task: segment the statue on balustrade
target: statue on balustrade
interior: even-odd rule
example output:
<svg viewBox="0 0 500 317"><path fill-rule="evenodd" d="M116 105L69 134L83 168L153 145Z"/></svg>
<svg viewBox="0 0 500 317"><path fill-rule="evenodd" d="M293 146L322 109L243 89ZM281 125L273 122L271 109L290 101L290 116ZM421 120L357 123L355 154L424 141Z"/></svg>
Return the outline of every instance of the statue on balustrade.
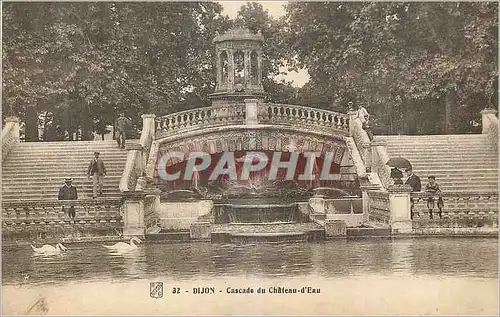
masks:
<svg viewBox="0 0 500 317"><path fill-rule="evenodd" d="M433 210L435 206L435 201L437 201L437 206L439 211L438 214L440 219L442 219L442 208L444 207L444 203L442 198L441 196L441 192L440 188L438 184L435 180L435 176L429 176L428 179L428 183L425 188L426 193L429 195L428 201L427 202L427 206L429 210L429 214L431 219L433 219Z"/></svg>

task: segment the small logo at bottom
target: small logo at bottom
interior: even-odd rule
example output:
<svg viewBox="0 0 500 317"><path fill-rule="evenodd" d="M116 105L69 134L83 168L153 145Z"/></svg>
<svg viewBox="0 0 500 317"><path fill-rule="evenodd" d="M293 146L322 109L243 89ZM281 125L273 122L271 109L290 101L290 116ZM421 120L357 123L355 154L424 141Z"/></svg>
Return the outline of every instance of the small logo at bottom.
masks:
<svg viewBox="0 0 500 317"><path fill-rule="evenodd" d="M163 296L163 282L151 282L150 285L150 297L157 299L162 298Z"/></svg>

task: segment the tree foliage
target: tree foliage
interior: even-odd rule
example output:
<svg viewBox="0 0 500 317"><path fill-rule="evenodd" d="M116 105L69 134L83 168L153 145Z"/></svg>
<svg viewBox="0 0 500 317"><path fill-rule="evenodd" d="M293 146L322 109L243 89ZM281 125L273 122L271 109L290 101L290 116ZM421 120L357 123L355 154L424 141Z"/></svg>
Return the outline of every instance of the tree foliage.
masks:
<svg viewBox="0 0 500 317"><path fill-rule="evenodd" d="M65 123L71 131L81 127L85 138L98 126L113 122L117 113L123 111L139 123L141 113L150 112L160 114L189 107L207 105L207 96L213 89L215 77L214 73L212 40L217 31L224 32L229 26L228 18L221 14L222 8L219 4L208 2L170 3L4 3L3 8L3 58L4 70L3 93L3 112L17 114L26 119L27 139L37 139L36 116L42 113L48 122L49 132L44 139L61 139Z"/></svg>
<svg viewBox="0 0 500 317"><path fill-rule="evenodd" d="M18 114L26 124L26 140L39 140L38 130L43 129L43 140L65 139L64 132L82 130L82 139L88 139L92 130L103 132L105 125L113 122L118 112L124 112L139 124L141 114L148 112L162 114L210 104L207 97L215 88L215 74L213 37L236 25L245 27L264 36L263 84L269 101L310 105L346 112L346 103L351 100L365 104L376 119L379 133L416 133L475 132L474 122L479 122L479 111L487 105L496 105L498 100L497 39L497 4L492 2L461 3L399 2L291 2L286 7L286 17L279 19L270 16L261 4L249 2L243 6L233 21L224 15L220 4L212 2L153 2L143 3L117 2L13 3L3 3L3 114ZM299 90L286 81L276 79L285 65L308 69L311 81Z"/></svg>
<svg viewBox="0 0 500 317"><path fill-rule="evenodd" d="M290 28L287 41L293 52L290 56L296 56L296 65L308 69L312 79L310 85L317 95L326 96L331 105L344 105L350 100L366 104L390 133L415 133L464 132L472 131L480 109L497 103L497 3L474 3L431 2L391 3L358 2L354 3L315 3L294 2L287 5L287 21Z"/></svg>

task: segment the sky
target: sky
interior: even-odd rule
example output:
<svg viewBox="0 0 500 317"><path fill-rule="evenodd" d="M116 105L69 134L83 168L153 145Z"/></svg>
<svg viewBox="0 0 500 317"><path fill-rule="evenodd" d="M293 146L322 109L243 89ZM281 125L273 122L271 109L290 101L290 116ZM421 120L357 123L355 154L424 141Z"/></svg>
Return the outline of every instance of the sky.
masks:
<svg viewBox="0 0 500 317"><path fill-rule="evenodd" d="M286 75L279 75L275 77L278 81L282 79L289 81L293 81L292 85L295 87L301 87L308 82L310 77L306 70L299 70L299 72L290 72ZM253 1L261 4L269 13L272 17L278 18L284 15L285 13L283 6L288 2L286 1ZM237 17L237 13L242 5L246 4L246 0L242 1L217 1L222 5L224 9L224 13L228 15L231 19ZM280 71L283 72L287 72L287 68L281 68Z"/></svg>

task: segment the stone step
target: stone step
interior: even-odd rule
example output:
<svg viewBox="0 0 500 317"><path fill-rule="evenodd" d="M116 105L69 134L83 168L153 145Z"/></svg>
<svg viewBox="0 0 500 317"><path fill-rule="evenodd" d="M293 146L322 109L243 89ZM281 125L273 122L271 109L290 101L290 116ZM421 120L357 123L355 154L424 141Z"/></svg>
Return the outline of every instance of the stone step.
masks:
<svg viewBox="0 0 500 317"><path fill-rule="evenodd" d="M61 183L56 186L46 186L42 188L38 187L26 187L18 186L14 187L6 186L2 186L2 195L6 195L14 193L21 193L25 194L36 193L34 194L41 193L57 193L62 185ZM90 183L86 183L73 184L79 191L91 190L93 185L89 182ZM115 183L108 183L105 182L102 187L106 190L118 190L119 183L113 182Z"/></svg>
<svg viewBox="0 0 500 317"><path fill-rule="evenodd" d="M83 164L63 163L64 164L59 164L43 165L45 164L35 165L5 166L1 169L3 173L7 173L12 171L15 172L21 171L28 172L37 171L49 173L56 168L59 170L69 170L76 169L80 170L89 168L87 163ZM105 163L106 170L112 171L116 171L121 170L125 166L125 162L115 163L116 164L110 163Z"/></svg>
<svg viewBox="0 0 500 317"><path fill-rule="evenodd" d="M58 162L62 160L85 160L89 161L94 158L94 154L79 154L77 155L73 152L69 153L59 152L61 153L48 154L44 153L37 155L32 153L28 154L22 154L16 153L13 155L9 155L6 161L11 163L20 162L35 162L49 160L53 161ZM127 156L122 153L105 153L101 152L100 158L104 160L114 160L119 161L127 158Z"/></svg>
<svg viewBox="0 0 500 317"><path fill-rule="evenodd" d="M22 202L27 201L42 200L44 201L57 200L57 193L55 194L33 194L28 197L24 197L20 194L16 195L15 194L9 195L2 195L2 202L9 202L18 201ZM112 192L108 192L104 191L103 195L100 197L107 198L117 198L121 197L120 191ZM92 191L88 191L83 193L78 192L78 199L92 199Z"/></svg>
<svg viewBox="0 0 500 317"><path fill-rule="evenodd" d="M19 146L26 147L43 147L58 146L56 147L63 146L74 147L91 146L95 146L99 147L106 146L117 146L116 140L106 140L104 141L62 141L40 142L21 142ZM134 142L138 142L140 139L127 139L125 143Z"/></svg>
<svg viewBox="0 0 500 317"><path fill-rule="evenodd" d="M464 169L468 169L468 167L481 168L489 168L494 169L496 166L492 164L458 164L460 163L452 164L440 164L438 163L434 164L430 163L422 164L415 163L414 165L412 162L413 169L414 171L423 169L444 169L446 168L452 170L456 170L456 171Z"/></svg>
<svg viewBox="0 0 500 317"><path fill-rule="evenodd" d="M444 157L448 155L459 155L475 157L485 155L494 155L497 153L491 149L485 148L448 148L441 148L437 149L429 150L422 148L414 147L410 148L388 147L387 152L398 156L409 155L435 156L440 155Z"/></svg>
<svg viewBox="0 0 500 317"><path fill-rule="evenodd" d="M53 177L49 179L29 178L22 178L2 179L2 186L33 186L48 185L46 186L53 185L62 185L64 182L64 178L57 177ZM111 182L117 183L121 180L121 175L107 175L104 179L104 183ZM88 177L78 176L73 177L73 184L89 183L93 181L86 178Z"/></svg>
<svg viewBox="0 0 500 317"><path fill-rule="evenodd" d="M470 161L475 161L485 159L498 160L498 155L494 153L486 153L470 155L468 154L464 154L465 150L458 153L454 153L450 152L445 154L443 153L427 153L419 154L421 153L401 152L396 152L388 151L389 157L403 157L410 160L412 159L431 160L442 160L447 159L454 160L458 160L462 159Z"/></svg>
<svg viewBox="0 0 500 317"><path fill-rule="evenodd" d="M27 172L38 171L44 173L49 173L56 168L59 170L71 171L72 170L87 170L89 164L79 164L69 163L57 164L53 164L47 165L42 164L38 165L32 165L4 166L2 169L2 173L8 174L10 172L16 172L21 171ZM115 163L116 164L110 163L105 162L105 166L107 171L117 171L122 170L125 165L125 162Z"/></svg>

